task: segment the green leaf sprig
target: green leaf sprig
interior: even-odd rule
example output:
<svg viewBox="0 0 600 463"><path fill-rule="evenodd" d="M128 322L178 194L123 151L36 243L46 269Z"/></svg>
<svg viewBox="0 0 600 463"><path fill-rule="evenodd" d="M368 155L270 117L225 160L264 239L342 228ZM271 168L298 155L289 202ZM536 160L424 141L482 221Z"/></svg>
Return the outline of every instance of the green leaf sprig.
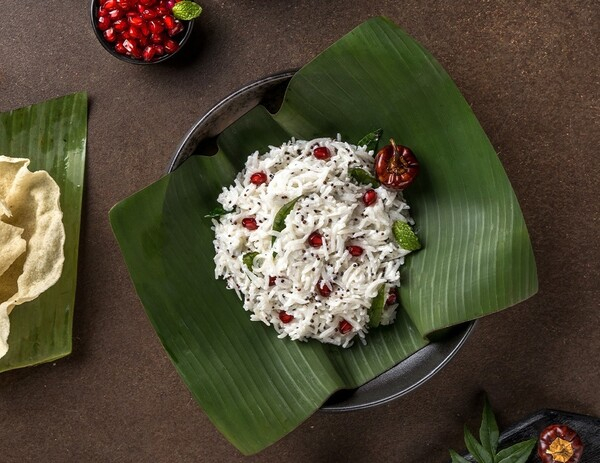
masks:
<svg viewBox="0 0 600 463"><path fill-rule="evenodd" d="M405 222L401 221L395 221L392 226L393 234L398 244L404 249L410 251L414 251L422 248L421 244L417 236L414 232L409 224Z"/></svg>
<svg viewBox="0 0 600 463"><path fill-rule="evenodd" d="M226 211L224 208L220 207L216 207L203 217L208 218L217 218L230 213L233 211Z"/></svg>
<svg viewBox="0 0 600 463"><path fill-rule="evenodd" d="M244 254L242 258L243 263L244 263L252 273L253 270L253 265L255 257L259 255L259 253L257 252L251 252Z"/></svg>
<svg viewBox="0 0 600 463"><path fill-rule="evenodd" d="M176 19L188 21L192 20L198 17L202 12L202 7L196 3L192 1L187 0L183 0L175 4L172 9L173 15Z"/></svg>
<svg viewBox="0 0 600 463"><path fill-rule="evenodd" d="M386 301L386 285L382 284L379 288L377 294L373 300L369 309L369 327L375 327L379 326Z"/></svg>
<svg viewBox="0 0 600 463"><path fill-rule="evenodd" d="M532 451L536 443L536 439L530 439L513 445L497 452L499 436L499 432L496 420L487 397L485 397L481 424L479 432L480 441L479 443L465 425L464 435L465 445L477 463L525 463ZM452 450L449 450L452 459L452 463L470 463L469 461Z"/></svg>
<svg viewBox="0 0 600 463"><path fill-rule="evenodd" d="M358 183L360 184L369 185L369 184L376 188L380 186L380 182L367 172L363 169L359 168L350 168L349 173L350 177Z"/></svg>
<svg viewBox="0 0 600 463"><path fill-rule="evenodd" d="M372 150L376 152L377 151L378 143L380 139L383 132L383 129L380 128L368 134L361 138L357 144L357 146L365 146L367 151Z"/></svg>
<svg viewBox="0 0 600 463"><path fill-rule="evenodd" d="M297 201L302 198L302 195L292 200L282 206L275 216L272 228L274 231L281 232L285 227L285 220L292 210ZM276 238L274 235L272 238L272 242L274 242Z"/></svg>

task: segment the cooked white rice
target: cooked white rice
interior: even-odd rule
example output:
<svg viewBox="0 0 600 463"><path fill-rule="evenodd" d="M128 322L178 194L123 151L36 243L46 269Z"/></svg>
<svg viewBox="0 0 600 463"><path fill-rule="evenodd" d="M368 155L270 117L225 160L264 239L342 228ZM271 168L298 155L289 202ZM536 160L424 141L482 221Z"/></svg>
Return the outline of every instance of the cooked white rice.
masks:
<svg viewBox="0 0 600 463"><path fill-rule="evenodd" d="M251 319L273 326L281 337L289 336L293 340L317 339L322 342L348 347L357 334L363 342L368 329L369 308L381 285L400 286L400 268L408 251L400 248L392 233L392 223L397 220L412 222L401 192L381 187L374 189L378 194L376 204L366 207L361 199L370 186L359 184L349 176L349 168L362 168L372 174L374 161L373 152L331 138L320 138L309 141L291 141L262 155L256 152L249 157L243 171L239 173L232 186L223 189L217 200L230 213L213 220L215 235L215 277L222 277L244 302L244 310L251 312ZM301 196L285 220L285 228L280 233L273 230L274 218L283 205ZM381 323L386 325L394 321L397 304L385 307ZM312 153L316 146L326 146L332 154L328 160L317 159ZM307 240L315 230L323 236L323 245L317 249L308 245ZM258 186L250 182L251 174L265 172L269 181ZM256 218L258 229L251 231L242 226L242 218ZM361 256L353 258L345 247L349 245L357 245L365 249ZM243 260L243 255L257 251L251 272ZM328 297L321 296L316 288L320 281L333 290ZM345 334L340 333L339 325L344 319L352 325L352 330ZM281 311L293 316L292 322L283 323L279 316ZM276 276L275 285L269 287L269 279Z"/></svg>

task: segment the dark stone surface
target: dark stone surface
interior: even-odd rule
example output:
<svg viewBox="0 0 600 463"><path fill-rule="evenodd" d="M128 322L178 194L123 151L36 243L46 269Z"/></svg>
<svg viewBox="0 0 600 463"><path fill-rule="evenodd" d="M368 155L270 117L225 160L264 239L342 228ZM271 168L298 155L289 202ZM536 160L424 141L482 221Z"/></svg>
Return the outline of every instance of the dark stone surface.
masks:
<svg viewBox="0 0 600 463"><path fill-rule="evenodd" d="M0 461L147 461L434 462L447 460L447 448L462 449L463 423L478 427L482 390L487 391L502 428L540 409L551 408L599 416L600 342L598 217L599 125L598 53L600 13L597 1L474 1L448 2L375 0L368 2L301 0L295 3L272 0L202 1L205 12L196 25L189 48L162 66L133 66L116 60L99 45L89 25L87 2L72 0L53 2L2 0L0 4L0 112L81 90L90 93L88 156L73 355L53 363L0 375ZM254 457L244 458L220 435L192 399L167 358L138 301L107 221L108 209L118 201L159 178L165 171L172 153L187 129L217 101L249 81L283 70L299 67L362 21L380 13L391 18L427 47L448 70L472 107L497 150L520 201L536 252L540 281L540 294L515 307L483 319L455 359L430 381L409 395L377 408L345 414L318 413L284 439Z"/></svg>

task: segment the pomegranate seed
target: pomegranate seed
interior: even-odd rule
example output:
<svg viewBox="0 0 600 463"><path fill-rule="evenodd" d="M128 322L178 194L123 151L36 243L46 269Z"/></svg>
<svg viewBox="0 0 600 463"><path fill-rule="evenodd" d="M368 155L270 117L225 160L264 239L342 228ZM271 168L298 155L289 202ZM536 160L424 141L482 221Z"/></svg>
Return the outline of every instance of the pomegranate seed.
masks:
<svg viewBox="0 0 600 463"><path fill-rule="evenodd" d="M109 42L113 42L116 41L116 34L113 28L112 27L104 31L103 35L105 39Z"/></svg>
<svg viewBox="0 0 600 463"><path fill-rule="evenodd" d="M343 319L339 322L338 327L338 328L341 334L345 334L349 332L354 328L352 326L347 320Z"/></svg>
<svg viewBox="0 0 600 463"><path fill-rule="evenodd" d="M157 56L161 56L165 54L165 51L163 46L158 44L154 44L153 46L155 50L155 52Z"/></svg>
<svg viewBox="0 0 600 463"><path fill-rule="evenodd" d="M143 58L143 54L140 48L136 47L131 53L132 56L137 59L141 59Z"/></svg>
<svg viewBox="0 0 600 463"><path fill-rule="evenodd" d="M103 5L104 8L108 10L111 10L117 8L117 5L115 0L107 0Z"/></svg>
<svg viewBox="0 0 600 463"><path fill-rule="evenodd" d="M141 48L144 48L150 44L148 37L146 37L142 36L138 41Z"/></svg>
<svg viewBox="0 0 600 463"><path fill-rule="evenodd" d="M275 286L276 282L276 277L274 276L270 276L269 279L269 286Z"/></svg>
<svg viewBox="0 0 600 463"><path fill-rule="evenodd" d="M111 20L114 21L123 17L123 13L121 10L117 9L112 9L108 11L108 15Z"/></svg>
<svg viewBox="0 0 600 463"><path fill-rule="evenodd" d="M178 21L177 21L175 26L172 28L168 29L168 33L171 37L176 35L180 33L184 30L184 27L182 23Z"/></svg>
<svg viewBox="0 0 600 463"><path fill-rule="evenodd" d="M121 32L125 30L128 26L126 21L123 19L119 19L113 23L113 26L116 31Z"/></svg>
<svg viewBox="0 0 600 463"><path fill-rule="evenodd" d="M134 41L130 39L125 39L122 44L128 53L132 53L132 52L136 47L136 45Z"/></svg>
<svg viewBox="0 0 600 463"><path fill-rule="evenodd" d="M144 37L149 37L150 33L150 32L149 28L144 22L140 28L142 35L146 36Z"/></svg>
<svg viewBox="0 0 600 463"><path fill-rule="evenodd" d="M111 25L111 21L109 17L105 16L102 16L98 18L98 29L102 31L106 31Z"/></svg>
<svg viewBox="0 0 600 463"><path fill-rule="evenodd" d="M140 3L138 3L137 7L137 11L140 13L142 13L147 9L146 6Z"/></svg>
<svg viewBox="0 0 600 463"><path fill-rule="evenodd" d="M133 6L134 8L134 3L130 0L115 0L117 5L120 9L125 11L131 9Z"/></svg>
<svg viewBox="0 0 600 463"><path fill-rule="evenodd" d="M164 16L170 13L170 9L164 6L158 6L156 9L157 14L160 16Z"/></svg>
<svg viewBox="0 0 600 463"><path fill-rule="evenodd" d="M150 41L153 43L157 44L161 44L164 42L165 38L166 37L162 34L151 34L150 37Z"/></svg>
<svg viewBox="0 0 600 463"><path fill-rule="evenodd" d="M140 4L146 6L150 6L156 3L156 1L154 0L138 0Z"/></svg>
<svg viewBox="0 0 600 463"><path fill-rule="evenodd" d="M252 231L258 229L258 225L255 218L246 218L242 219L242 226L247 229Z"/></svg>
<svg viewBox="0 0 600 463"><path fill-rule="evenodd" d="M251 183L256 185L260 185L267 182L267 175L263 172L257 172L253 174L252 174L250 178Z"/></svg>
<svg viewBox="0 0 600 463"><path fill-rule="evenodd" d="M163 19L164 24L167 29L171 29L175 27L176 24L173 16L166 14Z"/></svg>
<svg viewBox="0 0 600 463"><path fill-rule="evenodd" d="M156 12L156 11L149 9L143 9L141 12L142 19L149 20L156 18L158 16Z"/></svg>
<svg viewBox="0 0 600 463"><path fill-rule="evenodd" d="M362 247L354 245L350 245L346 247L346 248L351 255L355 257L361 256L362 255L364 250L363 249Z"/></svg>
<svg viewBox="0 0 600 463"><path fill-rule="evenodd" d="M388 305L392 305L396 303L397 301L397 293L395 288L391 288L389 292L388 299L387 297L386 304Z"/></svg>
<svg viewBox="0 0 600 463"><path fill-rule="evenodd" d="M147 62L151 61L154 57L156 52L153 46L146 46L143 51L143 55L144 61L148 61Z"/></svg>
<svg viewBox="0 0 600 463"><path fill-rule="evenodd" d="M128 14L128 22L133 26L138 27L142 26L142 25L144 22L141 16L136 16L138 15L133 16L129 16Z"/></svg>
<svg viewBox="0 0 600 463"><path fill-rule="evenodd" d="M128 30L128 33L130 37L137 39L139 39L143 37L143 35L140 29L136 27L132 26L130 26Z"/></svg>
<svg viewBox="0 0 600 463"><path fill-rule="evenodd" d="M175 0L167 0L167 7L172 9L176 2Z"/></svg>
<svg viewBox="0 0 600 463"><path fill-rule="evenodd" d="M320 295L324 297L329 297L332 291L330 287L321 280L320 279L317 285L317 289Z"/></svg>
<svg viewBox="0 0 600 463"><path fill-rule="evenodd" d="M278 315L282 323L286 324L291 322L294 318L293 316L284 311L280 311Z"/></svg>
<svg viewBox="0 0 600 463"><path fill-rule="evenodd" d="M97 13L98 17L104 17L108 16L108 12L109 13L107 9L103 7L100 7Z"/></svg>
<svg viewBox="0 0 600 463"><path fill-rule="evenodd" d="M162 22L158 19L154 19L149 21L149 27L150 31L154 34L158 34L164 30L164 26Z"/></svg>
<svg viewBox="0 0 600 463"><path fill-rule="evenodd" d="M375 203L377 199L377 192L372 189L368 189L364 194L362 198L363 202L366 206L369 206Z"/></svg>
<svg viewBox="0 0 600 463"><path fill-rule="evenodd" d="M125 55L127 52L126 48L124 46L122 41L115 43L115 50L117 53Z"/></svg>
<svg viewBox="0 0 600 463"><path fill-rule="evenodd" d="M170 54L174 53L179 49L179 45L174 41L170 39L167 39L164 43L165 51Z"/></svg>
<svg viewBox="0 0 600 463"><path fill-rule="evenodd" d="M317 159L324 160L328 159L332 156L328 148L324 147L318 147L313 150L313 154Z"/></svg>
<svg viewBox="0 0 600 463"><path fill-rule="evenodd" d="M322 246L323 244L323 240L321 234L315 231L316 232L311 233L308 238L308 242L311 247L318 248Z"/></svg>

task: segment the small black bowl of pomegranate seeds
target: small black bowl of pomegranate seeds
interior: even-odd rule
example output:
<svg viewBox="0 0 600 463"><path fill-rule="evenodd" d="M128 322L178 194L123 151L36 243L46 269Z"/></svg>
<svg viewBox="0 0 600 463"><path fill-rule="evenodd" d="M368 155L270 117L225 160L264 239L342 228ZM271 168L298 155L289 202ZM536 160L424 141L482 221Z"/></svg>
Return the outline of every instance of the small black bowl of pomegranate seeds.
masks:
<svg viewBox="0 0 600 463"><path fill-rule="evenodd" d="M91 0L91 17L94 30L98 39L105 49L114 56L124 61L135 64L155 64L167 60L179 51L190 37L194 22L176 19L172 12L173 6L181 0Z"/></svg>

